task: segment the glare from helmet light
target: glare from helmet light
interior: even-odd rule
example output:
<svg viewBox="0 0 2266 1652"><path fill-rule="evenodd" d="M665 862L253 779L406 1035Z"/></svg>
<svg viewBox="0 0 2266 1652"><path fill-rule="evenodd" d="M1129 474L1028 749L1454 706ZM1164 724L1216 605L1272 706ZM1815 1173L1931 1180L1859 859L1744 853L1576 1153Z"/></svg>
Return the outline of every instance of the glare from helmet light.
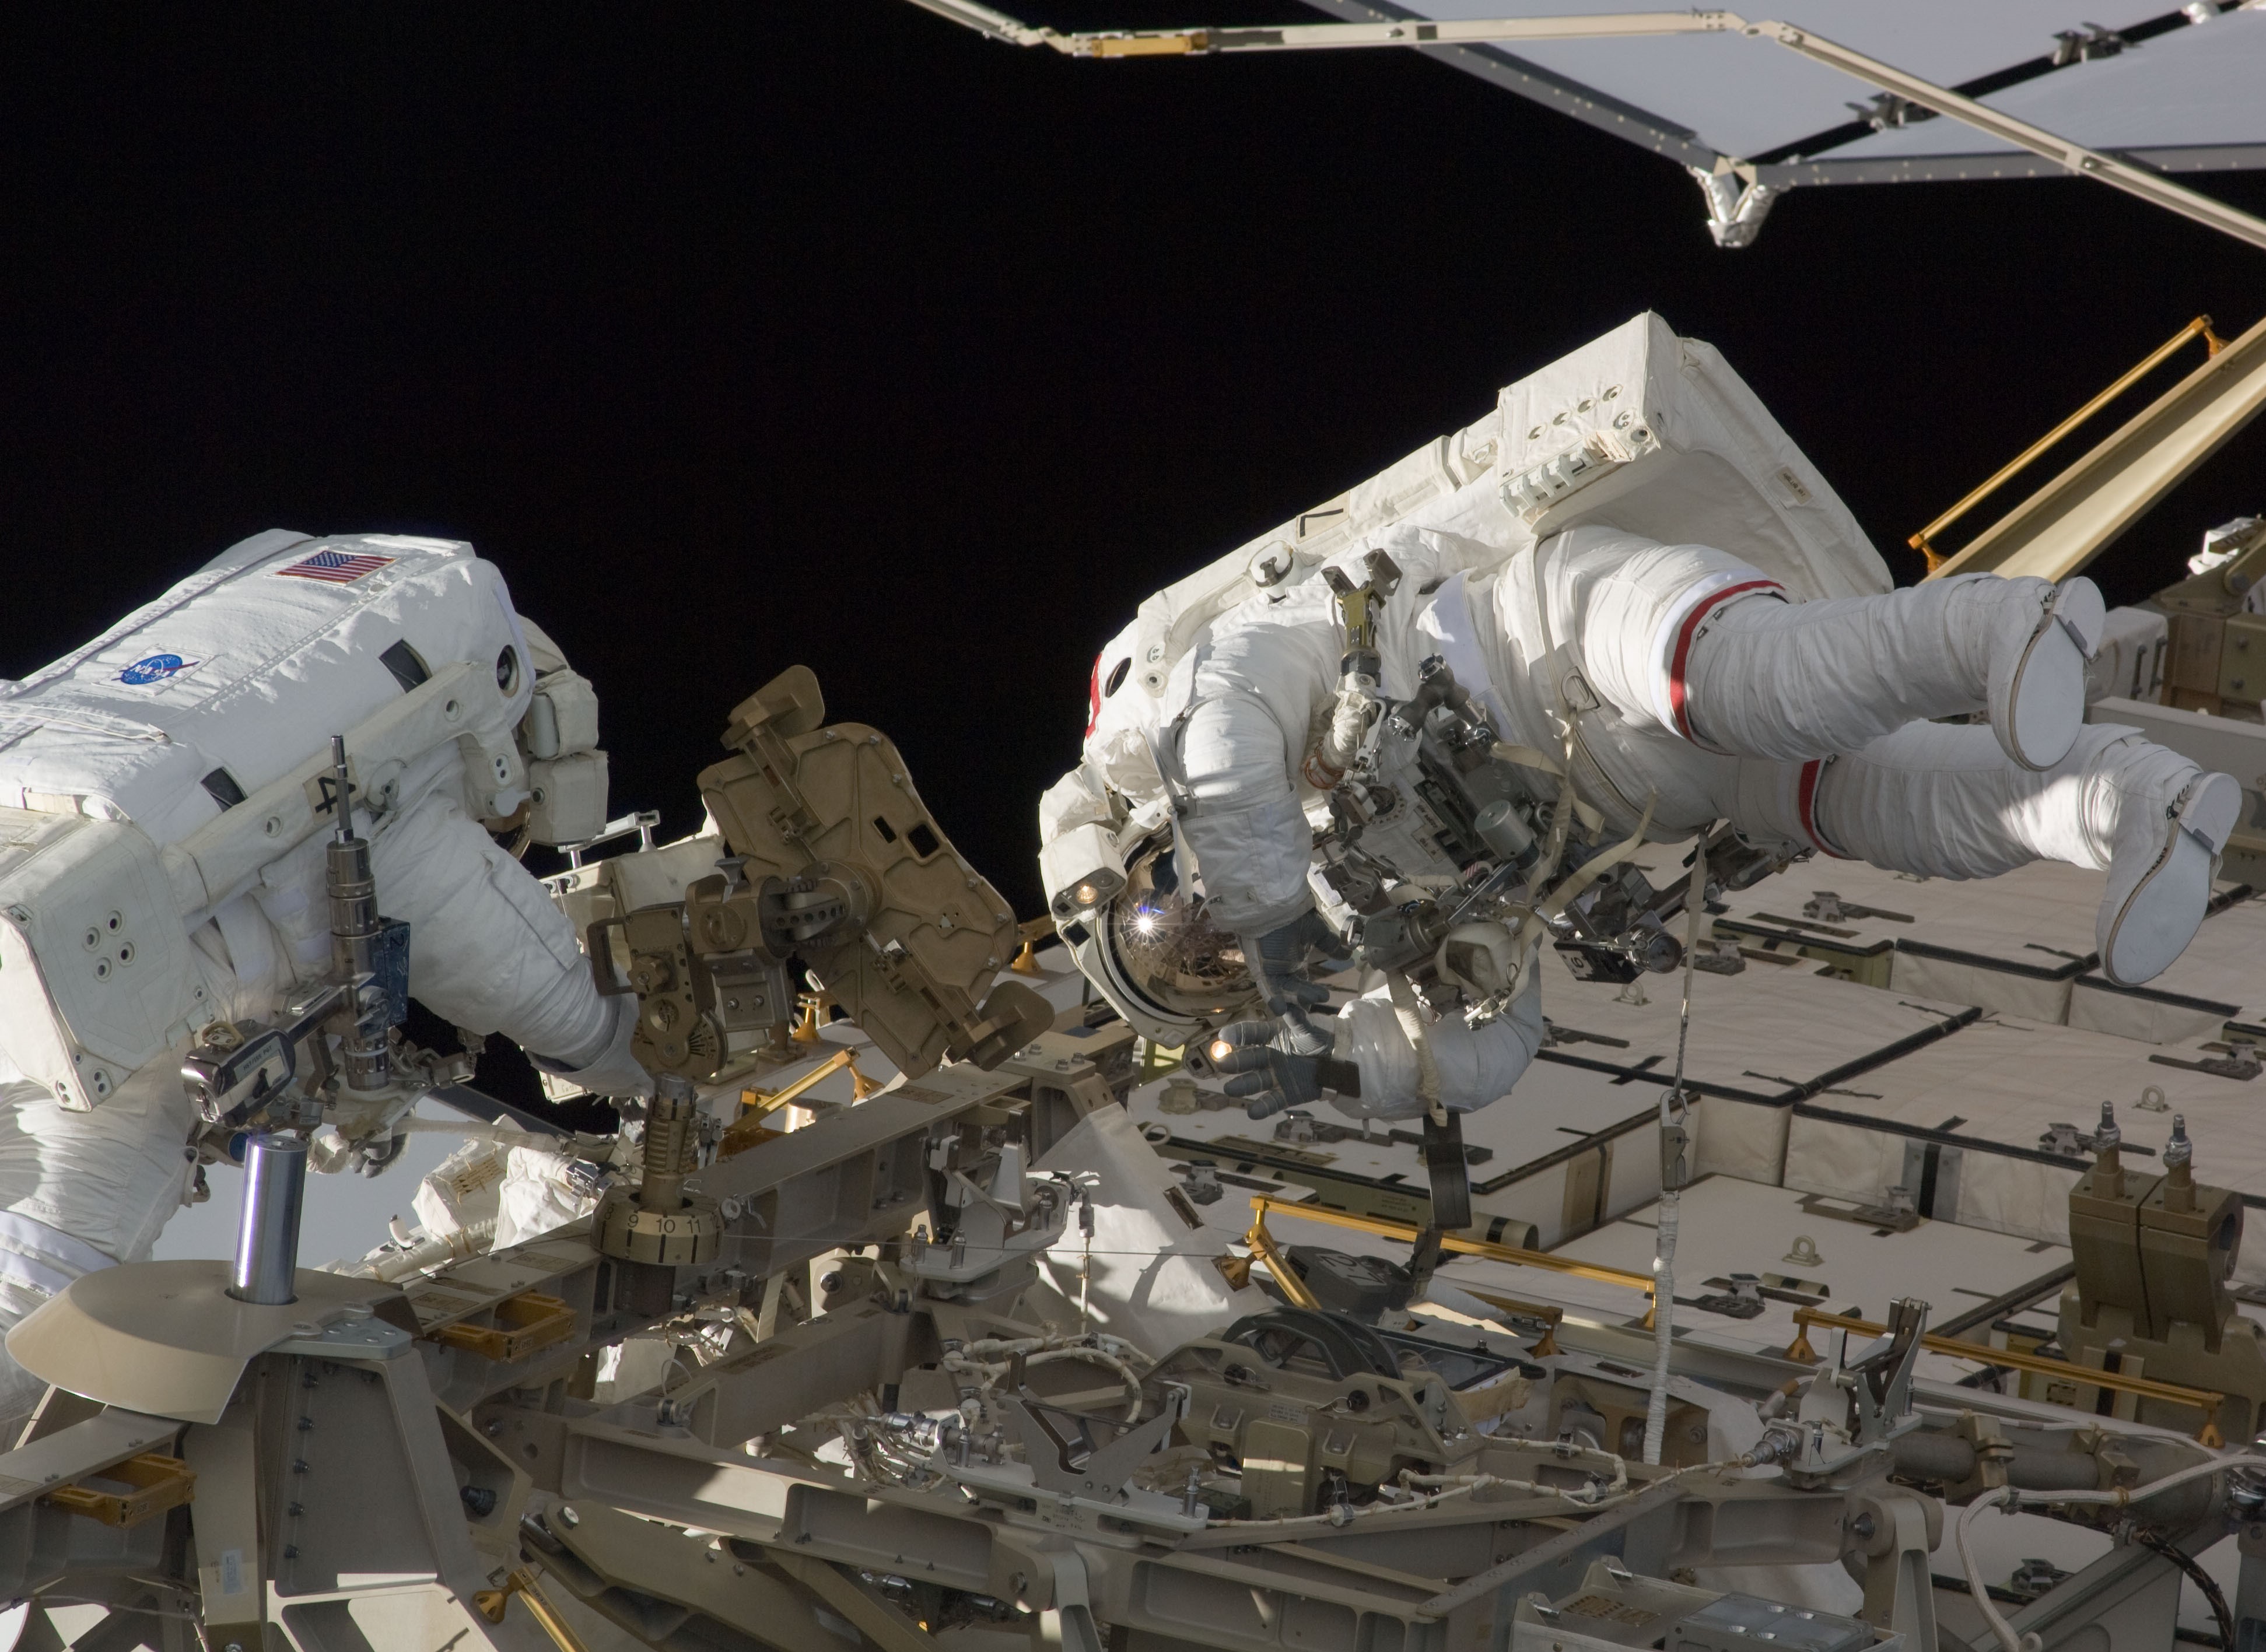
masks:
<svg viewBox="0 0 2266 1652"><path fill-rule="evenodd" d="M1215 1064L1222 1062L1232 1053L1232 1048L1224 1039L1214 1039L1209 1046L1207 1054Z"/></svg>
<svg viewBox="0 0 2266 1652"><path fill-rule="evenodd" d="M1074 891L1074 897L1081 907L1090 908L1099 903L1100 893L1097 886L1091 881L1079 884Z"/></svg>
<svg viewBox="0 0 2266 1652"><path fill-rule="evenodd" d="M1213 1027L1223 1025L1222 1006L1232 1006L1250 993L1250 976L1236 938L1210 922L1202 896L1189 890L1177 876L1159 877L1173 868L1173 857L1151 847L1135 858L1120 889L1107 874L1098 873L1082 881L1107 890L1105 938L1100 958L1105 966L1122 972L1127 990L1172 1015L1206 1019ZM1066 906L1078 893L1074 887L1064 888L1061 898ZM1191 1052L1202 1050L1204 1040L1197 1039Z"/></svg>

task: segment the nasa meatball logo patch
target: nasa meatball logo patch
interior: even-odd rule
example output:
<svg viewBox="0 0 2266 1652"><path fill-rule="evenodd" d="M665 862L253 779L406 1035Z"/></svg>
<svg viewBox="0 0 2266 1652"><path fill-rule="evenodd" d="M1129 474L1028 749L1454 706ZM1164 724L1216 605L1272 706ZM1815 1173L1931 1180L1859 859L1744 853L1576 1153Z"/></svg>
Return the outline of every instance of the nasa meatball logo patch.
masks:
<svg viewBox="0 0 2266 1652"><path fill-rule="evenodd" d="M144 657L126 668L117 679L127 685L140 687L164 682L193 669L201 662L186 661L177 654L161 653Z"/></svg>

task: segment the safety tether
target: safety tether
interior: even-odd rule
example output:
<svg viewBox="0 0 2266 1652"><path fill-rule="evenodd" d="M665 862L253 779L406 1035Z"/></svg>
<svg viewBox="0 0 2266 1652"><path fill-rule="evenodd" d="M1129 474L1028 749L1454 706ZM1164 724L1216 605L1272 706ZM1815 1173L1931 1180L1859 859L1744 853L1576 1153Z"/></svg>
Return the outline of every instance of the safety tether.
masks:
<svg viewBox="0 0 2266 1652"><path fill-rule="evenodd" d="M1658 1465L1663 1449L1673 1341L1674 1279L1673 1268L1682 1188L1689 1176L1689 1102L1685 1092L1685 1068L1696 955L1706 905L1706 832L1695 843L1686 900L1687 932L1677 1057L1672 1087L1663 1094L1660 1104L1662 1195L1658 1206L1657 1242L1654 1269L1654 1326L1656 1336L1656 1364L1648 1398L1643 1445L1643 1461Z"/></svg>

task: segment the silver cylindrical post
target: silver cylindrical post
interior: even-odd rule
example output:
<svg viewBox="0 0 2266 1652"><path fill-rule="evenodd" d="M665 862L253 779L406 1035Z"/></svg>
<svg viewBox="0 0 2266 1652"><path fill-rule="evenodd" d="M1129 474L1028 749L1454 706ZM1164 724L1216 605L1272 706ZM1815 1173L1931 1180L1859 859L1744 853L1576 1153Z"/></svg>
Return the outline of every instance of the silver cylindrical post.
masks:
<svg viewBox="0 0 2266 1652"><path fill-rule="evenodd" d="M332 737L338 818L336 836L327 846L326 882L335 978L347 984L351 998L351 1027L340 1042L347 1088L362 1094L384 1089L391 1083L390 1050L384 1026L374 1019L376 989L370 984L375 944L382 929L369 840L355 835L352 822L351 783L342 736Z"/></svg>
<svg viewBox="0 0 2266 1652"><path fill-rule="evenodd" d="M307 1149L304 1142L294 1137L262 1134L250 1138L245 1149L245 1181L230 1294L241 1301L260 1305L285 1305L296 1300L294 1284L303 1195Z"/></svg>

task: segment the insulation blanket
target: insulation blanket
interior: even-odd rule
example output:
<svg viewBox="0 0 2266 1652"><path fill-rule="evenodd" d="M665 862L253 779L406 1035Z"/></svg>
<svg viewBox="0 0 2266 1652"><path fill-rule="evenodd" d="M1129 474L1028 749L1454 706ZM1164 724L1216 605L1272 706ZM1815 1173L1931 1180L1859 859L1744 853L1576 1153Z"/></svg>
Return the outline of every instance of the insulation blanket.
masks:
<svg viewBox="0 0 2266 1652"><path fill-rule="evenodd" d="M1231 1288L1214 1263L1227 1253L1227 1237L1175 1207L1175 1180L1121 1107L1109 1105L1090 1114L1036 1162L1040 1173L1093 1176L1095 1228L1090 1249L1075 1220L1042 1264L1046 1278L1074 1308L1085 1287L1093 1328L1124 1337L1151 1355L1160 1356L1188 1341L1215 1332L1239 1316L1270 1310L1274 1301L1254 1287Z"/></svg>
<svg viewBox="0 0 2266 1652"><path fill-rule="evenodd" d="M1694 971L1686 1078L1720 1093L1765 1100L1788 1100L1822 1086L1842 1086L1875 1064L1945 1034L1975 1013L1966 1006L1914 998L1816 974L1816 964L1752 961L1736 976ZM1628 990L1574 980L1554 965L1546 965L1542 1008L1553 1033L1538 1058L1604 1070L1663 1088L1675 1071L1682 977L1643 976Z"/></svg>
<svg viewBox="0 0 2266 1652"><path fill-rule="evenodd" d="M2097 1128L2101 1100L2114 1101L2131 1166L2143 1175L2157 1173L2174 1113L2183 1115L2194 1147L2197 1180L2253 1193L2266 1187L2266 1144L2256 1129L2258 1084L2152 1060L2153 1055L2192 1064L2213 1056L2195 1043L2157 1049L2097 1033L1991 1017L1864 1076L1846 1096L1817 1097L1816 1108L1797 1108L1789 1128L1784 1180L1788 1188L1875 1204L1904 1179L1908 1144L1933 1140L1939 1147L1938 1188L1955 1173L1956 1209L1938 1213L1962 1224L2055 1243L2067 1242L2067 1192L2091 1158L2072 1138ZM2266 1283L2266 1246L2246 1245L2235 1276L2247 1283ZM1870 1127L1875 1119L1932 1133L1926 1138ZM1956 1150L1955 1172L1941 1161Z"/></svg>

